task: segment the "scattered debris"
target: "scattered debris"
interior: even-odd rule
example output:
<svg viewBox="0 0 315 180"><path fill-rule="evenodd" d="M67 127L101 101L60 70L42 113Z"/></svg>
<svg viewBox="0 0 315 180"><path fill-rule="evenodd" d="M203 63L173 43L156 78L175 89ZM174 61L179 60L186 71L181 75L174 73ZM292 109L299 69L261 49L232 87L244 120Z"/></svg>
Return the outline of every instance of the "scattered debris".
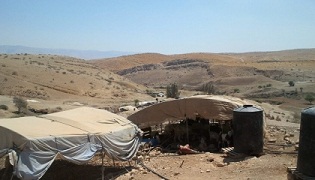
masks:
<svg viewBox="0 0 315 180"><path fill-rule="evenodd" d="M227 163L214 161L214 164L218 167L222 167L227 166Z"/></svg>
<svg viewBox="0 0 315 180"><path fill-rule="evenodd" d="M184 162L184 161L183 159L179 167L182 168L182 166Z"/></svg>
<svg viewBox="0 0 315 180"><path fill-rule="evenodd" d="M178 149L179 147L178 154L182 155L191 154L196 154L200 152L194 150L190 148L189 144L184 145L186 146L179 145Z"/></svg>
<svg viewBox="0 0 315 180"><path fill-rule="evenodd" d="M269 141L267 142L271 143L275 143L276 142L276 138L271 138L267 140Z"/></svg>

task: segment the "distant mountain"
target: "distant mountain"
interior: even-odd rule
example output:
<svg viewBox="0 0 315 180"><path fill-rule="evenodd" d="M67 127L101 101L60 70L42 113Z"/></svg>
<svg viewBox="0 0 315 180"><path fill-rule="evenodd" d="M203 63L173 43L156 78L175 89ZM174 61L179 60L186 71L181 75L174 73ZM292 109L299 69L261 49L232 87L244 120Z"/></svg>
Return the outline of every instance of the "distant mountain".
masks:
<svg viewBox="0 0 315 180"><path fill-rule="evenodd" d="M22 46L1 45L0 46L0 53L13 54L21 53L36 54L49 54L58 55L69 56L77 58L88 60L92 59L109 58L117 57L121 56L135 54L135 53L128 52L114 51L104 51L88 50L84 50L64 49L56 49L42 48L38 48L23 46Z"/></svg>

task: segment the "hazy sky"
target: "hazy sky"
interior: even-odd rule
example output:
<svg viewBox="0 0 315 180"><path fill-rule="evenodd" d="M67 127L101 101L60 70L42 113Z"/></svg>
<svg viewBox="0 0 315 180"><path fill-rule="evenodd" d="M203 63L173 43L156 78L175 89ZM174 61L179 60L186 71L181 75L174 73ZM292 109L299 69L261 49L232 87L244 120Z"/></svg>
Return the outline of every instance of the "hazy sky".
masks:
<svg viewBox="0 0 315 180"><path fill-rule="evenodd" d="M302 48L315 48L315 0L309 0L178 0L58 0L0 0L0 45L20 45L45 48L59 48L108 51L112 50L134 52L156 52L166 54L171 54L195 52L237 52L278 50Z"/></svg>

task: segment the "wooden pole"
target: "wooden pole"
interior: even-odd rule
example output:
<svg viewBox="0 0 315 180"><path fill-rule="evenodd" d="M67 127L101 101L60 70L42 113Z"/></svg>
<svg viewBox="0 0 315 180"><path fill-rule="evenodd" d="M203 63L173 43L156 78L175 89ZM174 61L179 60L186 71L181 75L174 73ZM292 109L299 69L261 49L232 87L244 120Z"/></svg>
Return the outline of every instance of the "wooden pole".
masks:
<svg viewBox="0 0 315 180"><path fill-rule="evenodd" d="M186 124L186 135L188 145L189 143L189 137L188 124L188 119L187 119L185 114Z"/></svg>
<svg viewBox="0 0 315 180"><path fill-rule="evenodd" d="M101 167L102 175L102 180L103 180L105 179L104 170L105 172L104 161L105 154L103 148L102 149L102 169Z"/></svg>

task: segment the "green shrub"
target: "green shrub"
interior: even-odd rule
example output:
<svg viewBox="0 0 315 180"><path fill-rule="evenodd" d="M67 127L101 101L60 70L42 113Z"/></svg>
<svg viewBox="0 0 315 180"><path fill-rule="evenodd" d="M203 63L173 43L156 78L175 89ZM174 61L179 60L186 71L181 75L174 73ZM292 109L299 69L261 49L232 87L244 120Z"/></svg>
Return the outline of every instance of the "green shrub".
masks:
<svg viewBox="0 0 315 180"><path fill-rule="evenodd" d="M8 110L8 106L6 105L0 105L0 109L4 110Z"/></svg>
<svg viewBox="0 0 315 180"><path fill-rule="evenodd" d="M295 85L294 81L289 81L288 83L290 87L291 85L291 87Z"/></svg>
<svg viewBox="0 0 315 180"><path fill-rule="evenodd" d="M20 97L14 97L13 100L13 102L18 109L19 114L20 113L26 110L27 108L27 101L26 101Z"/></svg>
<svg viewBox="0 0 315 180"><path fill-rule="evenodd" d="M314 100L314 98L311 94L307 94L304 99L310 103L311 105Z"/></svg>
<svg viewBox="0 0 315 180"><path fill-rule="evenodd" d="M178 87L176 83L175 83L168 85L166 89L166 96L169 98L179 98L180 92L179 93Z"/></svg>
<svg viewBox="0 0 315 180"><path fill-rule="evenodd" d="M215 86L210 82L208 83L203 85L202 87L202 91L208 94L214 94L215 92Z"/></svg>
<svg viewBox="0 0 315 180"><path fill-rule="evenodd" d="M234 91L234 93L240 93L240 90L237 88L235 88Z"/></svg>

